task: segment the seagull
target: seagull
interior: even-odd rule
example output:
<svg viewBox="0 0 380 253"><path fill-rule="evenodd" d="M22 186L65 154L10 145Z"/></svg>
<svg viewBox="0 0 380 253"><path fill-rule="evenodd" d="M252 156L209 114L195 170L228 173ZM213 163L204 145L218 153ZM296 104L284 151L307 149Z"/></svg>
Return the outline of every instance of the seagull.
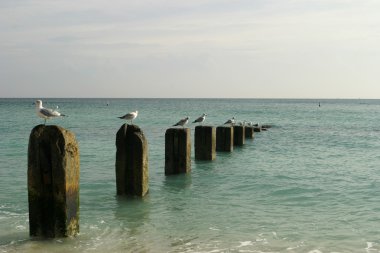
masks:
<svg viewBox="0 0 380 253"><path fill-rule="evenodd" d="M58 105L56 109L56 110L49 109L42 106L42 101L40 100L36 100L35 102L36 108L36 112L37 116L44 119L44 125L46 125L46 120L52 118L64 116L67 116L63 114L62 114L57 111L58 107Z"/></svg>
<svg viewBox="0 0 380 253"><path fill-rule="evenodd" d="M203 113L202 116L198 117L197 119L192 122L193 123L200 123L201 124L205 119L207 115L208 114Z"/></svg>
<svg viewBox="0 0 380 253"><path fill-rule="evenodd" d="M235 119L233 116L232 118L228 120L223 124L229 124L234 125L235 123Z"/></svg>
<svg viewBox="0 0 380 253"><path fill-rule="evenodd" d="M245 120L241 121L243 122L239 121L238 124L240 126L247 126L247 121Z"/></svg>
<svg viewBox="0 0 380 253"><path fill-rule="evenodd" d="M121 119L130 120L131 122L132 125L133 123L133 119L135 119L137 117L138 113L137 109L135 112L130 112L124 115L125 116L117 117Z"/></svg>
<svg viewBox="0 0 380 253"><path fill-rule="evenodd" d="M188 123L189 117L185 117L187 118L184 118L179 121L175 124L172 126L180 126L184 127L184 125Z"/></svg>

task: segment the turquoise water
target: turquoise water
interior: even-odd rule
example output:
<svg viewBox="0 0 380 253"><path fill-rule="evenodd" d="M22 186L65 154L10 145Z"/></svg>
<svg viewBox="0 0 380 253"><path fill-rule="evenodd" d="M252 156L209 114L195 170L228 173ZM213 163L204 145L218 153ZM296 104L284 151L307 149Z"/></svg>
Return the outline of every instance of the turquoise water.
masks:
<svg viewBox="0 0 380 253"><path fill-rule="evenodd" d="M50 120L47 124L56 124L75 132L78 141L81 155L80 202L80 234L74 238L43 240L29 239L27 187L27 150L29 134L33 127L43 122L34 114L34 99L0 99L0 252L258 252L380 252L380 100L313 100L223 99L53 99L44 99L46 107L54 108L58 105L67 118ZM194 160L194 149L192 156L192 172L186 175L164 176L164 136L166 129L183 117L188 115L192 121L204 112L208 114L205 124L218 126L233 116L238 119L274 125L268 132L256 133L254 141L248 140L243 147L234 149L233 153L218 153L215 162L200 162ZM124 122L115 117L139 109L139 117L133 122L143 129L149 144L149 194L144 198L116 198L115 171L115 140L116 132ZM194 136L194 123L189 125Z"/></svg>

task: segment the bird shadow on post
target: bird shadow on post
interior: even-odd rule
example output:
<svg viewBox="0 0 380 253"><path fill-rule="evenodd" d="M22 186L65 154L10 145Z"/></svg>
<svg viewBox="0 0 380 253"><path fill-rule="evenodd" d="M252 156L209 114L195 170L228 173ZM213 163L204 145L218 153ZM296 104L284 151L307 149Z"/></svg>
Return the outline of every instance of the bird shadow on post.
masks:
<svg viewBox="0 0 380 253"><path fill-rule="evenodd" d="M116 134L116 161L115 165L116 169L116 179L117 195L136 196L142 197L148 193L149 186L148 157L148 146L147 141L143 132L137 125L133 125L123 124Z"/></svg>
<svg viewBox="0 0 380 253"><path fill-rule="evenodd" d="M57 126L52 125L48 126L42 125L38 125L32 131L30 135L28 150L28 192L29 212L30 236L45 237L49 238L73 236L79 233L79 173L80 169L79 160L79 149L74 134L69 131Z"/></svg>

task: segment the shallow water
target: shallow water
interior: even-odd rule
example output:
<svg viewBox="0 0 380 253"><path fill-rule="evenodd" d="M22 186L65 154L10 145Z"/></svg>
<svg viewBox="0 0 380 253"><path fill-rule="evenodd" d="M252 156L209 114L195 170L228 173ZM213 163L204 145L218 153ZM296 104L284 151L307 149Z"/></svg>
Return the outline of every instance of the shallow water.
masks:
<svg viewBox="0 0 380 253"><path fill-rule="evenodd" d="M80 234L74 238L43 240L34 240L29 237L28 209L26 177L27 169L27 146L31 129L42 122L34 113L33 99L0 99L0 252L246 252L380 252L380 100L300 100L234 99L45 99L45 106L53 108L57 105L67 118L50 120L48 124L56 124L75 132L79 144L81 156L80 200ZM164 131L184 116L189 116L192 121L204 112L208 114L205 124L218 126L234 115L239 120L246 120L273 125L267 132L256 133L254 141L248 140L243 147L234 149L233 153L218 153L215 162L196 162L192 153L192 172L186 175L164 176ZM149 194L142 199L116 197L115 172L115 134L124 122L115 117L139 109L139 117L133 122L143 129L149 144ZM193 137L195 124L190 124Z"/></svg>

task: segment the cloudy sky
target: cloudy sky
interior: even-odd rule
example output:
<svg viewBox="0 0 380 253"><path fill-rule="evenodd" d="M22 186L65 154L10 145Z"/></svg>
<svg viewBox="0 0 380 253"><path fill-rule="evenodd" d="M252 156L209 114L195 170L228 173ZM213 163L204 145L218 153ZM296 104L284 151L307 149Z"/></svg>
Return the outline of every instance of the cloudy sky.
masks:
<svg viewBox="0 0 380 253"><path fill-rule="evenodd" d="M0 0L0 97L225 97L248 98L380 98L380 0L143 0Z"/></svg>

